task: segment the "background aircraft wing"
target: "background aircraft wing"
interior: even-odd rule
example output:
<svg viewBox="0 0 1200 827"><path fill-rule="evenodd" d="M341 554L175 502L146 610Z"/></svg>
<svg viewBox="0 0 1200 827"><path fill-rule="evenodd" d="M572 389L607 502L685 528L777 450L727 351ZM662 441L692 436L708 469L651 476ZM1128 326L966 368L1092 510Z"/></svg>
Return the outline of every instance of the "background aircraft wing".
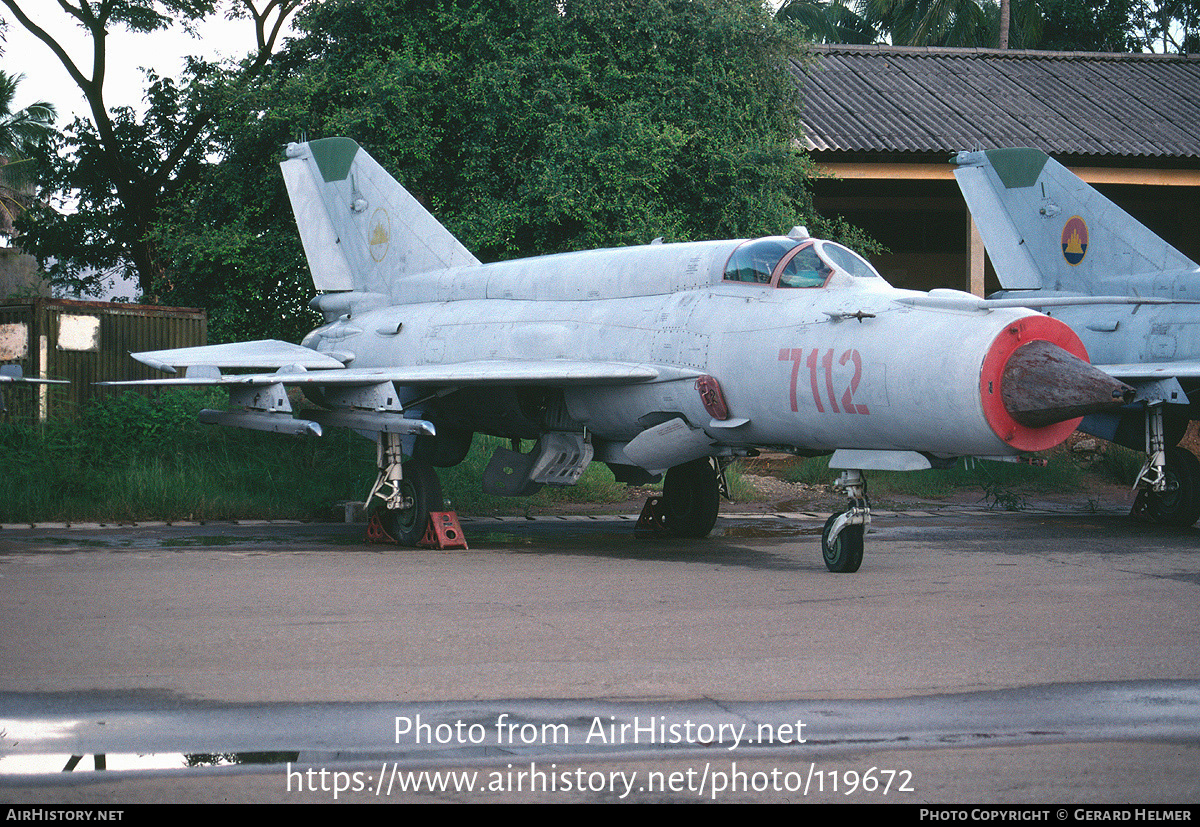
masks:
<svg viewBox="0 0 1200 827"><path fill-rule="evenodd" d="M0 365L0 383L56 384L69 384L69 380L58 380L35 377L24 377L22 367L18 364L11 364L9 365Z"/></svg>

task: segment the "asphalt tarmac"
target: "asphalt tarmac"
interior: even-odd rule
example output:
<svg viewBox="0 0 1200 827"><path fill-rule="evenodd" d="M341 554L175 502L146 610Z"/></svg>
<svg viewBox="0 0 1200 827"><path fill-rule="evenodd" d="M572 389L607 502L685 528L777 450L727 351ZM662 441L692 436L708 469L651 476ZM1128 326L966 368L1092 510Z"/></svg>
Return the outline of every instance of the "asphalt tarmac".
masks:
<svg viewBox="0 0 1200 827"><path fill-rule="evenodd" d="M632 518L463 520L469 550L402 549L365 543L363 525L249 524L0 527L0 803L42 805L159 802L557 802L652 801L1030 804L1065 807L1063 820L1083 820L1076 804L1184 805L1200 801L1200 530L1143 526L1117 513L877 512L859 573L831 575L819 559L819 514L722 516L712 538L695 542L634 537Z"/></svg>

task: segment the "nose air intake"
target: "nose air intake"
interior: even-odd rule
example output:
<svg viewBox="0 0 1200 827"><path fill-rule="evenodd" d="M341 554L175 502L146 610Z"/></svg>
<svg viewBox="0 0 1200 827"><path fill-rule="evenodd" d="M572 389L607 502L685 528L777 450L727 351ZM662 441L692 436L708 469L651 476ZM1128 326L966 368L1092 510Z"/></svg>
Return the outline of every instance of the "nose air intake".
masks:
<svg viewBox="0 0 1200 827"><path fill-rule="evenodd" d="M994 433L1008 445L1020 451L1042 451L1056 446L1074 431L1084 415L1122 406L1132 399L1134 390L1088 364L1086 350L1076 334L1065 324L1048 316L1030 315L1010 324L994 339L983 361L980 378L980 391L985 416Z"/></svg>
<svg viewBox="0 0 1200 827"><path fill-rule="evenodd" d="M1019 424L1033 428L1039 428L1120 406L1132 401L1135 392L1133 388L1111 377L1056 345L1044 340L1037 340L1021 345L1008 359L1002 375L1001 396L1005 409Z"/></svg>

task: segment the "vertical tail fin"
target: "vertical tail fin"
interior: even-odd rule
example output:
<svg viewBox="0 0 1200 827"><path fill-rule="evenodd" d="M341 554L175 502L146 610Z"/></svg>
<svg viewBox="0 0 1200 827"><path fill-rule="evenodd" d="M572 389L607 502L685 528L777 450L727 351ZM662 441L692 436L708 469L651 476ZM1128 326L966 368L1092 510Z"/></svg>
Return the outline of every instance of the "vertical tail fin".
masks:
<svg viewBox="0 0 1200 827"><path fill-rule="evenodd" d="M955 175L1002 285L1008 289L1037 289L1088 294L1137 295L1171 292L1178 277L1198 270L1196 264L1054 160L1036 149L1003 149L957 154Z"/></svg>
<svg viewBox="0 0 1200 827"><path fill-rule="evenodd" d="M326 292L351 290L388 295L393 284L405 275L456 266L479 264L477 259L352 139L328 138L288 145L281 168L316 289Z"/></svg>

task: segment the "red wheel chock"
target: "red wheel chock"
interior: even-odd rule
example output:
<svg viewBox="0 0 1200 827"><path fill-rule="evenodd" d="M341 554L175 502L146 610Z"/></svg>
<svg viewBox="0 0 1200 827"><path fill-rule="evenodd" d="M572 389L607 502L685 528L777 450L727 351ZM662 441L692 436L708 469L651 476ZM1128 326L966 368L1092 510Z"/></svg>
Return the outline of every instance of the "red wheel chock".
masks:
<svg viewBox="0 0 1200 827"><path fill-rule="evenodd" d="M664 509L662 503L662 498L656 496L647 498L635 527L635 536L648 536L662 534L667 530L664 520Z"/></svg>
<svg viewBox="0 0 1200 827"><path fill-rule="evenodd" d="M431 512L427 529L423 538L418 542L417 546L439 549L468 549L464 535L455 511L446 512Z"/></svg>
<svg viewBox="0 0 1200 827"><path fill-rule="evenodd" d="M377 543L396 544L396 540L389 535L384 528L382 523L377 514L371 516L368 522L366 540L371 543Z"/></svg>

